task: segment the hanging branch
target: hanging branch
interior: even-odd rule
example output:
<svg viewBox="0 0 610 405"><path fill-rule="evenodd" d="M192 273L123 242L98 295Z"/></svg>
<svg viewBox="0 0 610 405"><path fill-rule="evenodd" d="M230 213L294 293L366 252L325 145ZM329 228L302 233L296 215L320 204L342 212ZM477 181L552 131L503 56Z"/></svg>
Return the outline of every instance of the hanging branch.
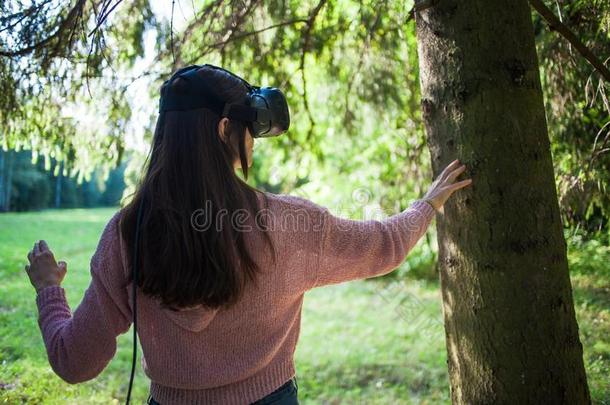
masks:
<svg viewBox="0 0 610 405"><path fill-rule="evenodd" d="M194 9L194 15L196 16L183 30L180 35L173 39L175 48L178 52L175 56L176 61L174 66L183 65L181 50L184 44L188 42L196 32L200 38L206 38L211 31L213 23L219 19L222 15L224 10L222 7L224 4L223 0L215 0L201 9L198 16L197 14L197 10ZM154 58L154 63L157 63L172 55L171 48L161 49ZM197 31L197 27L201 29L201 32Z"/></svg>
<svg viewBox="0 0 610 405"><path fill-rule="evenodd" d="M610 71L572 31L558 19L550 9L540 0L529 0L529 2L534 9L545 19L551 29L555 30L563 36L603 77L608 82L610 82Z"/></svg>
<svg viewBox="0 0 610 405"><path fill-rule="evenodd" d="M119 0L108 10L109 7L111 2L109 1L106 2L102 5L102 9L97 19L97 21L96 25L92 31L88 34L88 38L89 37L95 33L101 26L106 20L107 18L110 14L122 1L123 0Z"/></svg>
<svg viewBox="0 0 610 405"><path fill-rule="evenodd" d="M49 43L55 39L61 40L67 30L69 31L69 38L73 37L79 18L82 18L82 10L85 4L85 0L79 0L69 12L65 19L60 23L58 29L52 34L38 42L17 50L0 50L0 56L13 57L27 55L38 49L43 48ZM24 13L28 13L31 9ZM53 49L57 50L57 46Z"/></svg>
<svg viewBox="0 0 610 405"><path fill-rule="evenodd" d="M317 17L320 11L325 4L327 0L320 0L316 7L312 11L308 20L304 35L304 39L299 68L301 73L303 88L303 97L305 109L308 115L310 126L306 139L309 140L315 126L315 121L309 106L307 92L307 87L305 71L305 56L309 49L311 36L311 32L314 26Z"/></svg>
<svg viewBox="0 0 610 405"><path fill-rule="evenodd" d="M291 20L282 22L271 25L257 30L245 32L235 35L226 40L218 42L208 45L206 50L204 53L214 48L223 47L230 42L234 42L238 40L243 39L250 36L256 35L263 32L280 27L300 23L307 23L309 20L302 18L298 18Z"/></svg>
<svg viewBox="0 0 610 405"><path fill-rule="evenodd" d="M610 152L610 147L606 147L610 140L610 131L609 129L603 139L603 142L599 148L597 148L597 143L601 135L606 128L610 125L610 120L607 123L603 125L596 135L592 149L592 153L589 160L585 173L589 173L591 169L593 163L595 159L596 159L602 154L606 152Z"/></svg>
<svg viewBox="0 0 610 405"><path fill-rule="evenodd" d="M352 80L349 81L344 97L345 101L345 106L344 121L345 125L349 125L349 117L354 114L350 111L349 101L353 87L356 82L356 78L359 74L364 64L365 57L370 49L371 42L380 24L382 14L379 9L384 3L383 1L379 1L374 6L377 11L378 11L374 21L371 27L367 27L367 33L359 53L360 57L354 73L352 75Z"/></svg>
<svg viewBox="0 0 610 405"><path fill-rule="evenodd" d="M20 23L26 18L31 16L32 14L36 15L47 3L42 3L37 6L33 6L28 9L13 14L8 16L1 17L0 22L2 24L6 21L10 21L14 19L18 18L18 20L11 24L1 29L0 28L0 32L10 30L15 27Z"/></svg>

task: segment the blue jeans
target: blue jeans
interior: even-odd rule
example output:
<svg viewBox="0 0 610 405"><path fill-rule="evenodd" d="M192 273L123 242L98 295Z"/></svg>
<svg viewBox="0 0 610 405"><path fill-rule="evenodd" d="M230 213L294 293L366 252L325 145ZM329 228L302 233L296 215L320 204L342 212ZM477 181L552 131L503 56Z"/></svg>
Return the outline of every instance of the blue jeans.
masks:
<svg viewBox="0 0 610 405"><path fill-rule="evenodd" d="M297 396L298 392L298 385L296 375L273 392L249 405L297 405L299 404ZM150 405L161 405L153 399L150 394L146 403Z"/></svg>

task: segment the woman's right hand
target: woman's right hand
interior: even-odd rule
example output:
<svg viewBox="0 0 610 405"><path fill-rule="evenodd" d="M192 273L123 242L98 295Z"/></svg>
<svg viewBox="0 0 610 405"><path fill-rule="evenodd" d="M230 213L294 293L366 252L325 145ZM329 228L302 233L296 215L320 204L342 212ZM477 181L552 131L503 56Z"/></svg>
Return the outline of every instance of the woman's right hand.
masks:
<svg viewBox="0 0 610 405"><path fill-rule="evenodd" d="M433 206L436 211L443 213L443 206L446 201L454 191L472 184L472 179L468 179L457 182L455 182L456 178L466 169L465 165L459 166L459 161L457 158L447 166L432 184L428 192L424 196L422 200L429 202Z"/></svg>

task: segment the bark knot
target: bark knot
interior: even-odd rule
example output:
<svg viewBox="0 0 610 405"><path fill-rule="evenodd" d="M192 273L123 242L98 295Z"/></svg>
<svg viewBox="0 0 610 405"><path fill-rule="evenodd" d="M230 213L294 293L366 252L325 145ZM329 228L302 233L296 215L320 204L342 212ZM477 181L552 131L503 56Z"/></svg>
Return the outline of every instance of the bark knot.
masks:
<svg viewBox="0 0 610 405"><path fill-rule="evenodd" d="M510 59L505 61L504 65L505 69L509 72L512 82L518 86L523 86L525 83L525 76L527 71L526 67L522 60L516 59Z"/></svg>
<svg viewBox="0 0 610 405"><path fill-rule="evenodd" d="M421 100L422 110L425 115L431 115L434 109L434 103L429 99L425 98Z"/></svg>

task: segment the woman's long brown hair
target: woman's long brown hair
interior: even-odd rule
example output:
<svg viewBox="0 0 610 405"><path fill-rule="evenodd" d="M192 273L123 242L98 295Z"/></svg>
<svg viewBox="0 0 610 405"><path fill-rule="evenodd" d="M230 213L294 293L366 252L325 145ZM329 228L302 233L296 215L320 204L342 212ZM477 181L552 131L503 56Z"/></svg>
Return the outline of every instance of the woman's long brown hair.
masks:
<svg viewBox="0 0 610 405"><path fill-rule="evenodd" d="M145 165L145 172L137 187L132 199L124 208L120 223L121 234L128 250L128 262L131 268L138 209L143 201L138 250L138 276L137 285L146 295L160 299L163 306L173 309L202 305L212 308L232 305L239 299L248 281L256 281L256 274L260 269L246 248L243 232L231 225L231 213L246 210L251 217L263 221L256 226L263 232L275 259L275 251L265 228L265 218L255 215L259 207L257 192L267 201L262 192L250 186L237 176L232 162L239 157L244 176L247 180L248 168L245 146L246 124L232 119L226 127L227 143L221 141L218 131L219 115L210 109L202 108L197 110L164 112L165 116L157 121L151 149ZM239 103L243 101L248 90L240 80L221 70L202 67L197 73L210 82L220 98L226 102ZM215 222L205 230L193 228L192 217L196 210L206 209L205 214ZM181 79L175 79L172 84L178 93L187 84ZM169 83L160 88L163 96ZM228 215L218 215L224 211Z"/></svg>

